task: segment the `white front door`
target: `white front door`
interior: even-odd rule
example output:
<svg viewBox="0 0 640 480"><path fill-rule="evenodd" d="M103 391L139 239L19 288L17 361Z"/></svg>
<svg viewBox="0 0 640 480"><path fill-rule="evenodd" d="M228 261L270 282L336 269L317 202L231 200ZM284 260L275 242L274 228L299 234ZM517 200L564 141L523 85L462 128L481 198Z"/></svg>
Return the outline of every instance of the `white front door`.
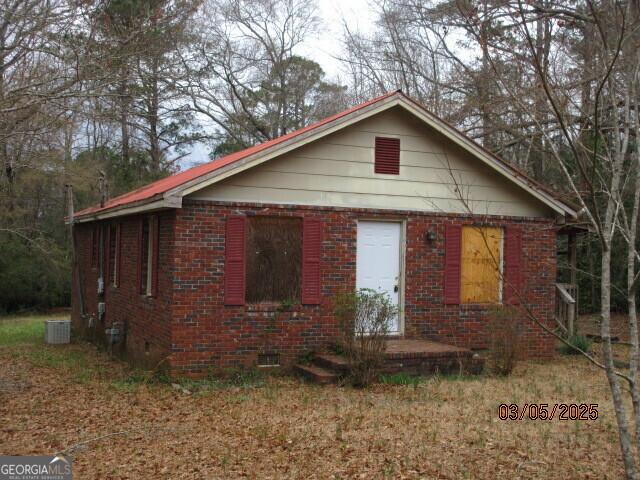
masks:
<svg viewBox="0 0 640 480"><path fill-rule="evenodd" d="M400 252L401 222L358 221L357 246L356 283L357 289L365 288L387 293L394 304L398 307L400 296ZM389 327L390 333L400 333L399 316L395 316Z"/></svg>

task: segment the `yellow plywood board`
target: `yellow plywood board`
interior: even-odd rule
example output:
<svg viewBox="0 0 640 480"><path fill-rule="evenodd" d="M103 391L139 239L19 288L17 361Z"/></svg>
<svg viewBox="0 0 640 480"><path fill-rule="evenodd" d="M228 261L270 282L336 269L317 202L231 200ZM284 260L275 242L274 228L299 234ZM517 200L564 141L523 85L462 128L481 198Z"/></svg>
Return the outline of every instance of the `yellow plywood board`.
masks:
<svg viewBox="0 0 640 480"><path fill-rule="evenodd" d="M500 272L502 257L503 229L495 227L465 226L462 230L461 277L461 303L498 303L500 299Z"/></svg>

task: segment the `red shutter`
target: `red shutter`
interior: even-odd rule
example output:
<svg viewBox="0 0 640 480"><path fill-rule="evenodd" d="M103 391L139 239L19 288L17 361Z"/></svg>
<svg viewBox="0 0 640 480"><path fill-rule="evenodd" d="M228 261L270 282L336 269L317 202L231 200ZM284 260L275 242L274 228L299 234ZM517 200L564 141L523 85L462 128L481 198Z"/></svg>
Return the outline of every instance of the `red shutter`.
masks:
<svg viewBox="0 0 640 480"><path fill-rule="evenodd" d="M462 226L458 225L447 225L445 233L445 256L444 279L444 304L458 304L460 303L461 249Z"/></svg>
<svg viewBox="0 0 640 480"><path fill-rule="evenodd" d="M97 247L98 243L97 231L97 227L93 226L91 230L91 242L90 249L91 247L90 255L90 259L91 267L94 268L97 266L97 262L98 258L97 252L98 248Z"/></svg>
<svg viewBox="0 0 640 480"><path fill-rule="evenodd" d="M400 140L396 138L375 137L375 165L374 169L375 173L388 174L392 174L399 175L400 148Z"/></svg>
<svg viewBox="0 0 640 480"><path fill-rule="evenodd" d="M121 263L120 259L121 255L121 249L120 245L121 241L121 225L119 222L116 226L115 251L115 257L114 266L116 270L115 272L114 281L115 285L118 286L120 285L120 279Z"/></svg>
<svg viewBox="0 0 640 480"><path fill-rule="evenodd" d="M244 216L231 216L227 217L225 250L226 254L225 267L225 305L244 305L245 301L245 240L246 220Z"/></svg>
<svg viewBox="0 0 640 480"><path fill-rule="evenodd" d="M155 215L152 219L151 229L148 235L152 235L152 259L151 257L152 264L147 268L151 268L151 295L156 297L158 289L159 255L159 217Z"/></svg>
<svg viewBox="0 0 640 480"><path fill-rule="evenodd" d="M103 242L103 249L105 260L103 269L104 273L103 275L104 279L105 291L110 282L111 266L111 242L111 227L107 223L106 228L105 242Z"/></svg>
<svg viewBox="0 0 640 480"><path fill-rule="evenodd" d="M506 227L505 236L504 261L503 304L518 304L522 286L522 229L518 226Z"/></svg>
<svg viewBox="0 0 640 480"><path fill-rule="evenodd" d="M137 288L139 293L145 293L143 290L142 272L143 256L143 237L144 223L145 219L141 218L139 222L139 227L137 243L138 256L137 261Z"/></svg>
<svg viewBox="0 0 640 480"><path fill-rule="evenodd" d="M305 217L303 221L303 244L302 279L302 304L311 305L316 305L321 303L321 282L320 267L322 236L322 222L319 218Z"/></svg>
<svg viewBox="0 0 640 480"><path fill-rule="evenodd" d="M94 237L95 233L94 232L95 228L92 228L90 234L90 264L92 268L94 265Z"/></svg>

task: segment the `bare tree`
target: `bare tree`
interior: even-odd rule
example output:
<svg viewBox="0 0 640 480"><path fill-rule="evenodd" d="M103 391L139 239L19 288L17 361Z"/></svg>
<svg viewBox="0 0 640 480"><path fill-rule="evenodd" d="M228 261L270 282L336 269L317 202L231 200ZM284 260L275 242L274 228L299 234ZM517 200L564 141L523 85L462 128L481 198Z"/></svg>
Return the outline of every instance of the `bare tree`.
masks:
<svg viewBox="0 0 640 480"><path fill-rule="evenodd" d="M125 166L135 162L132 155L143 151L148 158L148 171L157 176L169 165L173 164L182 157L175 151L199 138L195 121L187 105L187 98L176 89L175 85L184 73L181 67L179 51L190 47L198 39L189 33L191 19L200 4L199 0L188 0L152 2L141 0L130 2L111 0L103 4L98 16L100 27L100 56L109 58L109 62L102 66L105 77L110 79L102 93L111 116L103 119L118 124L120 132L118 139L120 145L121 163Z"/></svg>
<svg viewBox="0 0 640 480"><path fill-rule="evenodd" d="M78 26L76 19L88 13L73 3L38 0L7 0L0 13L0 157L3 165L1 191L10 212L15 206L14 187L17 171L29 165L41 148L41 140L48 137L59 124L65 99L77 94L86 71L77 61L91 45L91 29Z"/></svg>
<svg viewBox="0 0 640 480"><path fill-rule="evenodd" d="M319 23L315 3L309 0L211 1L204 6L198 24L198 34L202 40L183 60L188 73L180 87L190 95L194 109L219 129L218 142L226 143L221 152L245 147L254 143L271 139L307 124L316 119L338 110L346 104L344 88L324 81L324 73L317 63L299 56L296 52L303 42L315 34Z"/></svg>
<svg viewBox="0 0 640 480"><path fill-rule="evenodd" d="M542 63L549 67L553 34L550 18L539 16L534 27L536 49L533 53L513 36L516 24L505 22L504 2L485 1L478 3L452 1L380 0L375 3L378 13L377 29L369 36L352 31L348 25L344 26L345 66L350 75L353 91L363 99L377 93L399 88L420 101L437 115L454 125L489 149L529 172L538 179L554 178L545 172L546 147L543 139L536 131L536 122L544 125L553 134L557 126L549 116L541 87L530 64L530 56L536 52L545 58ZM535 104L536 118L532 119L513 106L508 92L493 80L496 75L524 102Z"/></svg>
<svg viewBox="0 0 640 480"><path fill-rule="evenodd" d="M510 29L529 52L528 56L552 118L561 134L558 138L550 135L536 108L540 108L541 97L532 105L527 103L496 76L498 85L509 94L514 104L528 114L550 147L551 158L573 196L597 234L601 251L600 306L602 349L602 360L595 362L605 371L610 387L618 428L621 449L627 478L638 478L637 452L640 436L632 441L630 420L624 401L624 390L629 392L633 404L635 431L640 431L640 403L638 379L638 333L635 306L635 290L637 279L634 262L638 261L636 242L639 189L637 154L629 149L637 120L637 90L638 72L637 61L626 60L637 56L640 19L633 3L615 2L550 5L518 2L504 4L501 9ZM611 261L614 238L622 236L628 248L628 294L632 348L629 357L631 369L628 374L616 370L611 337ZM581 104L584 77L575 61L572 38L576 25L581 25L577 31L589 31L592 26L597 33L590 38L590 50L595 59L590 62L591 77L585 81L595 83L594 94L585 104ZM535 29L541 16L549 16L554 23L559 40L550 47L557 59L553 71L545 62L549 57L537 42ZM497 36L490 48L490 60L506 48L504 41ZM625 194L630 188L633 193L631 208L625 200ZM476 20L471 15L468 19L470 32Z"/></svg>

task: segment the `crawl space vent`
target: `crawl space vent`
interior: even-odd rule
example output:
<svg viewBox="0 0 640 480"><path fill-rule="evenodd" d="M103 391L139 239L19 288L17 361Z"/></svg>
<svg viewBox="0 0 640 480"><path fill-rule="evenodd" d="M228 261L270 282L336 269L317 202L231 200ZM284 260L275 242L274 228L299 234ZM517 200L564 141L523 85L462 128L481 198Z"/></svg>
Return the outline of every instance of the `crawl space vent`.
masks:
<svg viewBox="0 0 640 480"><path fill-rule="evenodd" d="M260 367L272 367L280 365L279 358L279 353L269 353L267 354L259 354L257 358L257 365Z"/></svg>

